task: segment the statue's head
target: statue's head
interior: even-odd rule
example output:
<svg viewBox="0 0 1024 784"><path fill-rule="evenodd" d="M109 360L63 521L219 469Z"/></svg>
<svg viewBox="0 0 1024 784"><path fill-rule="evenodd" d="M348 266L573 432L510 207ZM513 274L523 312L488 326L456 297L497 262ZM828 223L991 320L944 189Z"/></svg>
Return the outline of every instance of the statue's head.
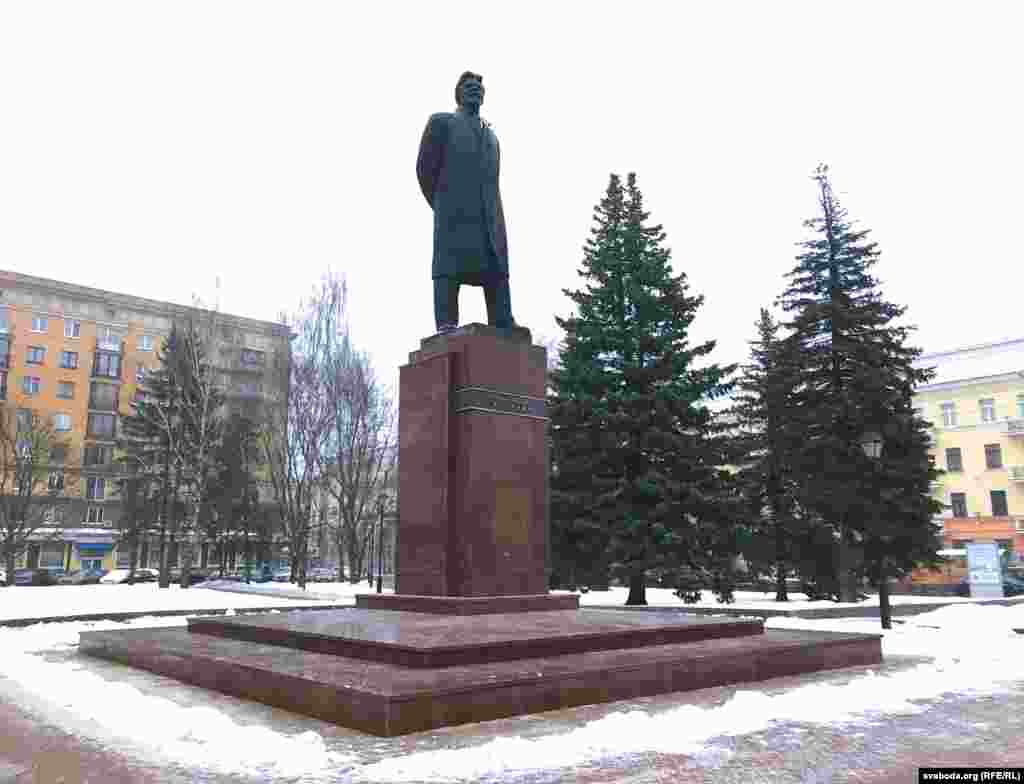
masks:
<svg viewBox="0 0 1024 784"><path fill-rule="evenodd" d="M457 106L462 107L468 104L477 108L483 103L484 93L484 88L482 83L483 77L479 74L470 71L466 71L460 76L455 89L455 95Z"/></svg>

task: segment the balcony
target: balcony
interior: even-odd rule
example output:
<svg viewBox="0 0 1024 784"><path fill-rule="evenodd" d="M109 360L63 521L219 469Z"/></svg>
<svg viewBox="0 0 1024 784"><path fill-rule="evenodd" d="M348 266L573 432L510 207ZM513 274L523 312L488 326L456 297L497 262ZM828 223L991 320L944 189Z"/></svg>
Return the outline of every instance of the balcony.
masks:
<svg viewBox="0 0 1024 784"><path fill-rule="evenodd" d="M1017 419L1011 419L1007 421L1007 433L1011 436L1024 437L1024 418L1019 418Z"/></svg>
<svg viewBox="0 0 1024 784"><path fill-rule="evenodd" d="M101 390L94 389L90 395L88 410L93 411L107 413L117 413L119 410L119 397L117 393L118 386L109 384L96 384L95 387L105 387L106 389L113 390L113 394L105 393Z"/></svg>
<svg viewBox="0 0 1024 784"><path fill-rule="evenodd" d="M123 365L122 359L120 354L101 350L97 350L94 354L94 358L91 377L98 378L105 378L120 381L122 377Z"/></svg>
<svg viewBox="0 0 1024 784"><path fill-rule="evenodd" d="M101 335L96 338L96 350L110 352L118 354L124 354L123 348L124 343L120 335Z"/></svg>
<svg viewBox="0 0 1024 784"><path fill-rule="evenodd" d="M1009 466L1008 469L1010 480L1018 482L1024 482L1024 466Z"/></svg>

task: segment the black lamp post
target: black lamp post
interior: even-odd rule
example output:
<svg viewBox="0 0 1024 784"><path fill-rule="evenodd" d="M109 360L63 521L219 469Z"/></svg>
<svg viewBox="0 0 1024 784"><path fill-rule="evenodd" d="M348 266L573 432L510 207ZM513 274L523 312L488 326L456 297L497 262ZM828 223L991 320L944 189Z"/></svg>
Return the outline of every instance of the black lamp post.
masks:
<svg viewBox="0 0 1024 784"><path fill-rule="evenodd" d="M888 537L878 535L882 547L879 557L879 582L878 586L879 592L880 613L881 625L883 629L891 629L891 611L887 570L886 569L886 548L888 544ZM875 431L868 431L861 437L861 445L866 456L872 461L873 469L873 475L877 468L884 445L884 440L881 434ZM878 495L878 502L875 506L874 514L878 514L878 510L881 505L881 491ZM878 476L872 476L877 480Z"/></svg>

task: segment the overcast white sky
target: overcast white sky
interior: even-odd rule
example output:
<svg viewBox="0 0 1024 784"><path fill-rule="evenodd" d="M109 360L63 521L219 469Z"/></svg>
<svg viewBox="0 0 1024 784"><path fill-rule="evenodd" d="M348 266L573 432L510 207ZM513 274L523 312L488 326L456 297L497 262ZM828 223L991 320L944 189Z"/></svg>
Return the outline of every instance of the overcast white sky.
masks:
<svg viewBox="0 0 1024 784"><path fill-rule="evenodd" d="M1024 178L1022 103L1024 5L1017 3L597 3L187 2L31 2L0 3L0 267L180 303L213 298L219 275L223 311L268 320L295 304L330 266L349 279L353 336L392 383L409 350L434 331L430 274L432 216L417 187L413 164L428 114L453 108L453 83L466 68L483 73L487 94L483 110L502 143L502 191L508 225L513 312L536 335L557 335L552 315L571 311L561 288L577 286L581 251L610 172L636 172L653 220L665 224L674 265L707 300L693 326L694 340L717 339L716 362L745 361L758 310L778 296L815 200L810 174L819 159L830 163L842 201L882 246L881 276L888 299L908 306L917 344L929 351L1023 335L1020 185ZM486 321L481 289L463 288L461 322Z"/></svg>

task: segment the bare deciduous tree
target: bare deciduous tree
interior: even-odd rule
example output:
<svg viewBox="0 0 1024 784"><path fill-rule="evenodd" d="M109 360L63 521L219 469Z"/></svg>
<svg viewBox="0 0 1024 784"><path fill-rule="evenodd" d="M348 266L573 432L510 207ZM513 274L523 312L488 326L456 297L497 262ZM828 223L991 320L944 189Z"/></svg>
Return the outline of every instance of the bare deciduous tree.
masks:
<svg viewBox="0 0 1024 784"><path fill-rule="evenodd" d="M305 588L307 551L310 536L318 522L313 519L313 505L320 486L321 457L330 432L331 420L324 370L328 365L333 341L340 328L345 302L344 289L328 278L303 302L294 316L280 318L295 334L291 354L272 358L273 388L287 388L287 400L265 406L260 444L284 535L289 544L293 580Z"/></svg>
<svg viewBox="0 0 1024 784"><path fill-rule="evenodd" d="M349 581L355 583L360 577L374 525L378 497L388 491L388 475L395 475L396 445L396 412L393 399L376 378L368 356L355 351L346 337L336 341L326 374L331 423L328 446L322 456L321 474L327 491L337 504L338 514L329 523L339 554L343 553L349 566Z"/></svg>
<svg viewBox="0 0 1024 784"><path fill-rule="evenodd" d="M0 554L5 565L7 584L13 585L16 559L25 553L30 543L60 539L67 498L61 498L61 493L67 494L77 486L79 471L66 463L69 441L57 434L52 423L37 411L4 403L0 407Z"/></svg>

